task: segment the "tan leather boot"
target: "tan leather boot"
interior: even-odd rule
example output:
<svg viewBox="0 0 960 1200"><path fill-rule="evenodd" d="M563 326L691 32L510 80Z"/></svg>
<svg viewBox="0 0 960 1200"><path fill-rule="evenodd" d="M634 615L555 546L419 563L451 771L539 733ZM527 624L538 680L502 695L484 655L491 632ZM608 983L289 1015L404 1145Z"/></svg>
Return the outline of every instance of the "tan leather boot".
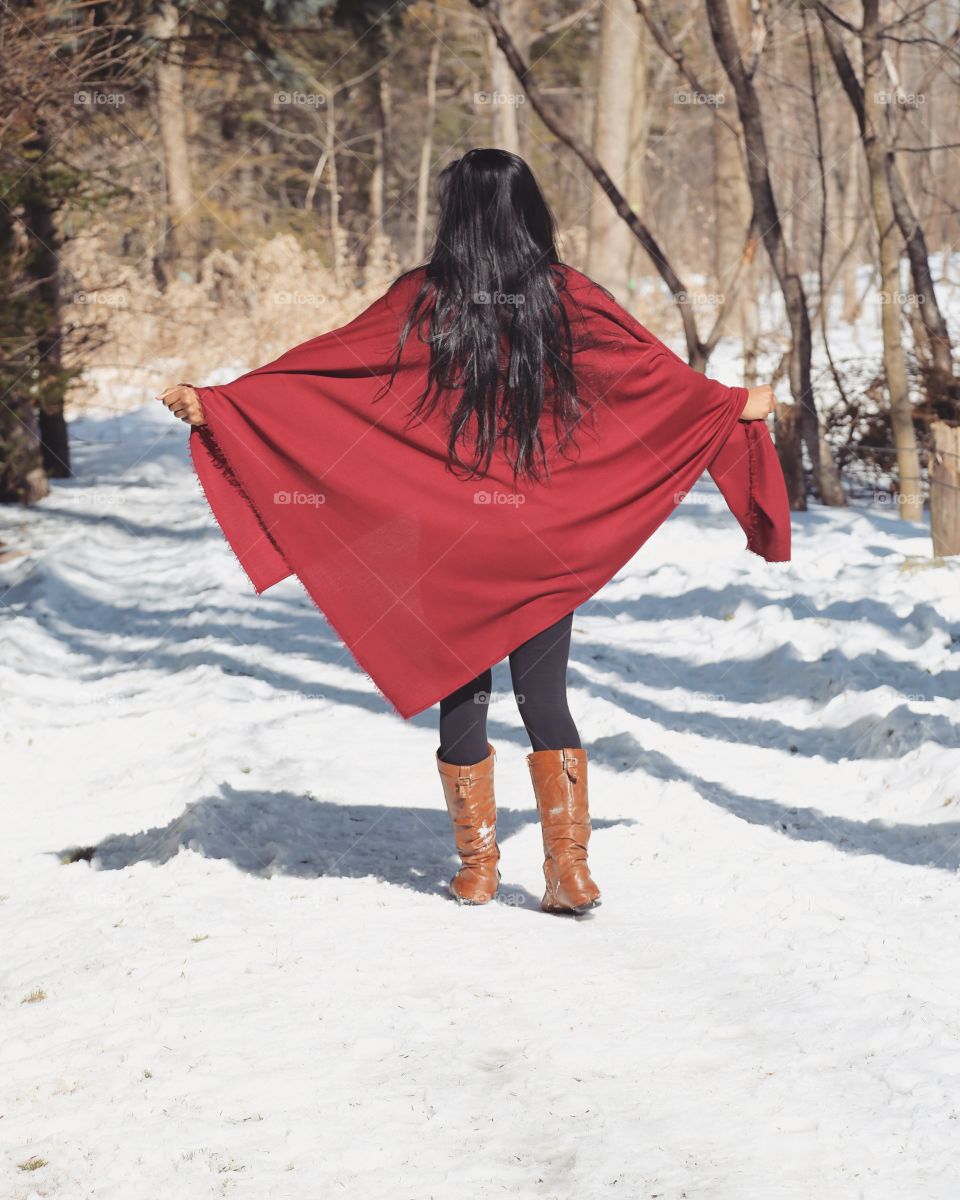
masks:
<svg viewBox="0 0 960 1200"><path fill-rule="evenodd" d="M498 864L500 853L496 841L496 811L494 791L495 748L488 743L489 756L476 765L462 766L442 762L437 751L437 763L442 782L447 808L453 824L457 850L463 865L449 883L450 894L460 903L473 905L485 904L494 898L500 879Z"/></svg>
<svg viewBox="0 0 960 1200"><path fill-rule="evenodd" d="M541 905L542 911L581 913L600 905L600 892L590 874L587 862L587 847L591 830L588 805L587 770L587 753L583 748L532 752L527 758L540 816L545 857L544 870L546 889Z"/></svg>

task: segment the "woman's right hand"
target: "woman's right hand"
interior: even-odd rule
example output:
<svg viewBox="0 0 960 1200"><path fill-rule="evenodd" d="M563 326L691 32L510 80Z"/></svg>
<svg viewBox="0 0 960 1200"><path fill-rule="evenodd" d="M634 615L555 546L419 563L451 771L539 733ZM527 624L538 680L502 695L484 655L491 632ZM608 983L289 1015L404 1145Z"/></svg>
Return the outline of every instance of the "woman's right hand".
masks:
<svg viewBox="0 0 960 1200"><path fill-rule="evenodd" d="M774 411L776 399L772 386L768 385L749 388L747 402L741 414L740 420L763 420Z"/></svg>
<svg viewBox="0 0 960 1200"><path fill-rule="evenodd" d="M206 423L198 394L192 386L184 384L180 384L166 389L157 397L176 417L193 426L198 426Z"/></svg>

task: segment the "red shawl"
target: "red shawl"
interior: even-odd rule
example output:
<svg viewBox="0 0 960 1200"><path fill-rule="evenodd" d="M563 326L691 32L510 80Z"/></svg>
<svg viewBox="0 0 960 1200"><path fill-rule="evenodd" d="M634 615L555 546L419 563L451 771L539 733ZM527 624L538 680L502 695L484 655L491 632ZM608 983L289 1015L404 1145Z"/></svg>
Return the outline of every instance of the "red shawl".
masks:
<svg viewBox="0 0 960 1200"><path fill-rule="evenodd" d="M550 421L544 422L551 473L549 481L512 486L512 471L499 453L485 478L466 482L446 470L446 429L442 405L423 421L409 422L410 410L425 387L429 348L411 333L392 387L374 404L389 375L402 323L422 280L422 270L403 278L348 325L314 338L226 385L198 388L207 424L191 432L192 460L214 515L258 594L294 573L365 672L400 715L407 719L432 705L594 594L627 563L707 469L747 536L747 547L771 562L790 559L790 520L782 471L765 422L740 421L747 389L725 386L693 370L587 277L563 266L561 294L573 326L578 389L595 414L579 432L573 458L558 454Z"/></svg>

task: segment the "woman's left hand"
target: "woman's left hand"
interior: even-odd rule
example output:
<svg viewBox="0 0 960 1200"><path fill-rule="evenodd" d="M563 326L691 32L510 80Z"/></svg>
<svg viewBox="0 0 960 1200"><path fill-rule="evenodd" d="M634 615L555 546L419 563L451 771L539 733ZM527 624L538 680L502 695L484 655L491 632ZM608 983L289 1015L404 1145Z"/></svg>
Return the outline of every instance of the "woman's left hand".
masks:
<svg viewBox="0 0 960 1200"><path fill-rule="evenodd" d="M740 420L751 421L764 420L769 414L775 412L776 398L772 386L767 385L749 388L747 402L741 414Z"/></svg>
<svg viewBox="0 0 960 1200"><path fill-rule="evenodd" d="M176 417L193 426L200 426L206 423L198 394L192 386L184 384L180 384L164 390L157 398L162 401Z"/></svg>

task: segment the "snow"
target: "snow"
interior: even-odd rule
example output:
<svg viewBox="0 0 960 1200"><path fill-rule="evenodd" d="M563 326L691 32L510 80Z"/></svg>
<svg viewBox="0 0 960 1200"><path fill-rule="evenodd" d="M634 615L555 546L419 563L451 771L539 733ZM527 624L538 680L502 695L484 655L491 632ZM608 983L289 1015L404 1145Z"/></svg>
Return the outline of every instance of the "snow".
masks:
<svg viewBox="0 0 960 1200"><path fill-rule="evenodd" d="M213 522L188 467L184 429L153 404L118 416L92 413L73 423L78 474L35 510L6 510L3 540L25 552L4 561L2 885L1 1195L12 1200L391 1197L701 1198L735 1200L955 1197L960 1119L957 869L960 864L960 561L931 561L929 533L878 507L797 514L794 563L774 568L743 550L743 535L705 481L617 578L577 613L570 673L572 705L591 759L592 862L604 907L581 921L540 914L542 854L520 723L500 665L489 718L497 763L502 882L499 904L460 908L445 893L456 860L435 762L435 713L405 723L391 713L293 580L256 599Z"/></svg>

